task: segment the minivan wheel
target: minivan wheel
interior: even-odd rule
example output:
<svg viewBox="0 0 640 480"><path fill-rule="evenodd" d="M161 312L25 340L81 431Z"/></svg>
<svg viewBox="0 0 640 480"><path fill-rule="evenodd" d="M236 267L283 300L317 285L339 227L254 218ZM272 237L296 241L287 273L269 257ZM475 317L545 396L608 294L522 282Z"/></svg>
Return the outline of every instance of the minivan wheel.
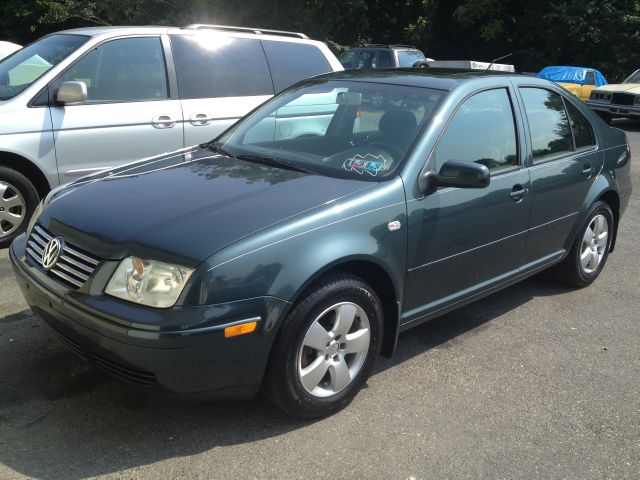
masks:
<svg viewBox="0 0 640 480"><path fill-rule="evenodd" d="M312 286L308 294L296 305L286 318L274 344L264 383L264 392L270 401L290 415L305 418L313 418L331 415L349 404L367 380L374 365L380 350L383 315L380 301L372 288L360 278L345 274L329 276Z"/></svg>
<svg viewBox="0 0 640 480"><path fill-rule="evenodd" d="M614 217L609 205L599 200L592 207L583 226L579 231L568 256L559 266L559 272L564 280L575 286L582 287L589 285L598 277L606 262L611 245L612 237L614 230Z"/></svg>
<svg viewBox="0 0 640 480"><path fill-rule="evenodd" d="M29 180L19 172L4 166L0 166L0 248L7 247L15 237L21 234L26 230L30 217L37 205L39 200L38 194L35 188Z"/></svg>

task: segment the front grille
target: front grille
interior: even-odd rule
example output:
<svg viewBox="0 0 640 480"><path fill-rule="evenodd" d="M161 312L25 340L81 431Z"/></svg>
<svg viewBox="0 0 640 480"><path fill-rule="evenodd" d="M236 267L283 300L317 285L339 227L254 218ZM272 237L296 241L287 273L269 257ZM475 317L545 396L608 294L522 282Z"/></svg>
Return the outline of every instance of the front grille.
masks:
<svg viewBox="0 0 640 480"><path fill-rule="evenodd" d="M612 96L611 103L613 104L630 106L634 105L635 100L636 96L632 94L622 93L614 93Z"/></svg>
<svg viewBox="0 0 640 480"><path fill-rule="evenodd" d="M62 250L55 265L51 269L47 271L43 269L49 275L54 277L58 280L77 289L83 286L100 263L100 259L94 257L88 253L69 244L63 243ZM35 225L28 241L26 250L33 260L37 262L40 267L44 266L42 257L45 247L55 236L39 225Z"/></svg>

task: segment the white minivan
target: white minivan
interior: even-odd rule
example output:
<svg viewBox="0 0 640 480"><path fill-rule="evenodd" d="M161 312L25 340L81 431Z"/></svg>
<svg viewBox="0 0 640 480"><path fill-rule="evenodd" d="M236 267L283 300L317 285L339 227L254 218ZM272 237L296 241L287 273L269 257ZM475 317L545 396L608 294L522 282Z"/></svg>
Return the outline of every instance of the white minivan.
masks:
<svg viewBox="0 0 640 480"><path fill-rule="evenodd" d="M324 43L311 40L300 33L210 25L191 25L183 28L165 27L102 27L68 30L46 36L0 61L0 247L6 246L25 229L32 211L51 188L88 174L135 160L211 140L242 116L281 90L302 79L344 68Z"/></svg>

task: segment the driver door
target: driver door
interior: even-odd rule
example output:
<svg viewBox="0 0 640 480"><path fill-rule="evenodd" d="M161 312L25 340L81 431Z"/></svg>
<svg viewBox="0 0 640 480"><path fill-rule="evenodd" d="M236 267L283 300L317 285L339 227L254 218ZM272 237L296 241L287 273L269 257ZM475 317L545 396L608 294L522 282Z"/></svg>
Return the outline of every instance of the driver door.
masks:
<svg viewBox="0 0 640 480"><path fill-rule="evenodd" d="M443 187L424 197L408 202L409 225L408 270L403 315L407 321L436 311L499 283L516 274L522 262L529 220L530 197L529 171L521 165L523 156L519 152L512 96L508 88L498 88L477 93L467 98L457 109L430 157L427 165L436 171L448 160L460 160L482 163L489 168L491 175L489 186L480 189Z"/></svg>

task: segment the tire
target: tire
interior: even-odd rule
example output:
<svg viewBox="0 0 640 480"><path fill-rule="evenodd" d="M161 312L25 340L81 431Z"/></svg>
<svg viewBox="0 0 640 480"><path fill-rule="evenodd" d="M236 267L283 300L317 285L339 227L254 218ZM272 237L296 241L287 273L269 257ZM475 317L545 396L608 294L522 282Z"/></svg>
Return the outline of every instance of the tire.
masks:
<svg viewBox="0 0 640 480"><path fill-rule="evenodd" d="M286 317L273 347L265 378L263 389L266 396L273 404L292 416L303 418L316 418L331 415L348 405L366 382L376 361L381 348L383 317L381 303L373 289L360 278L345 274L333 274L314 284ZM338 314L348 322L338 322Z"/></svg>
<svg viewBox="0 0 640 480"><path fill-rule="evenodd" d="M15 237L26 231L30 219L39 201L39 196L35 187L24 175L17 171L8 167L0 166L0 248L4 248L8 246Z"/></svg>
<svg viewBox="0 0 640 480"><path fill-rule="evenodd" d="M590 285L598 276L606 264L615 228L613 212L607 203L598 200L591 208L573 243L572 247L568 255L559 265L557 270L561 278L566 282L577 287L584 287Z"/></svg>

